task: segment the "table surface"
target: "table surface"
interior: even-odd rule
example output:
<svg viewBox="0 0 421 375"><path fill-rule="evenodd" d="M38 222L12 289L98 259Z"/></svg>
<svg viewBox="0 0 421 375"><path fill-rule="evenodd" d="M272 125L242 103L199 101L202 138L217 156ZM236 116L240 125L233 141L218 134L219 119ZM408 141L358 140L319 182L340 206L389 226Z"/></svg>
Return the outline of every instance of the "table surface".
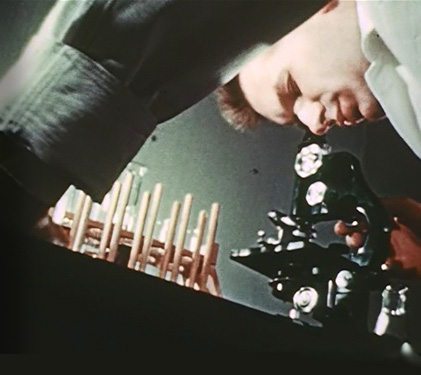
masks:
<svg viewBox="0 0 421 375"><path fill-rule="evenodd" d="M3 353L47 353L67 351L76 352L96 351L107 352L137 352L144 350L182 350L186 352L208 350L226 352L275 353L277 357L290 362L304 357L316 361L348 360L356 363L369 361L378 364L400 361L398 352L400 345L396 340L367 333L329 331L316 327L301 326L284 317L268 314L233 302L191 289L101 260L92 258L34 238L14 235L10 233L0 233L2 240L1 251L3 260L1 264L2 299L5 303L2 340Z"/></svg>

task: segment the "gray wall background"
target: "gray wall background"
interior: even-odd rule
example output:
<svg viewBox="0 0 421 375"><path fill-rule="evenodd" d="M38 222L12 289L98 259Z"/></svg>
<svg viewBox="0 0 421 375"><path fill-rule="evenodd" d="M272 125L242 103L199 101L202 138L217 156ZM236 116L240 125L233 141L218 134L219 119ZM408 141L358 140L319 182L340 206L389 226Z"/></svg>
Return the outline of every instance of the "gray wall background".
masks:
<svg viewBox="0 0 421 375"><path fill-rule="evenodd" d="M209 210L213 202L220 202L221 208L216 240L220 246L217 264L217 270L224 298L268 312L284 314L285 304L271 296L267 279L229 260L230 249L248 247L255 244L257 231L262 228L270 234L274 231L265 214L274 208L287 212L291 203L293 167L296 149L302 134L298 129L280 128L268 123L255 132L240 133L229 127L222 119L216 107L214 97L211 95L168 122L159 125L153 134L139 151L135 159L149 168L142 185L142 191L151 190L158 181L164 185L158 220L163 221L169 214L173 200L182 200L187 192L194 195L189 231L195 227L198 212L203 209ZM360 158L369 184L378 195L408 195L421 200L421 163L400 139L388 123L384 122L354 129L337 129L332 131L328 138L335 150L349 150ZM0 71L2 75L18 56L21 49L54 1L48 0L0 0Z"/></svg>

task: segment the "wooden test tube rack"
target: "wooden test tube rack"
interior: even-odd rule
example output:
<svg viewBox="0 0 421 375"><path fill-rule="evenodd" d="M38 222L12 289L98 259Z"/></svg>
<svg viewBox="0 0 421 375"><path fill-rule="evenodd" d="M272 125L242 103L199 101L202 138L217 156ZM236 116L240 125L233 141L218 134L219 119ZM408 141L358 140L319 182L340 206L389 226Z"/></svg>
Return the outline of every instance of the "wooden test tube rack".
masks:
<svg viewBox="0 0 421 375"><path fill-rule="evenodd" d="M162 185L157 182L152 193L147 191L140 193L140 203L134 227L131 231L124 229L122 225L133 179L129 171L123 180L115 182L109 194L110 198L110 203L103 222L89 218L92 207L92 199L82 191L77 190L77 199L75 212L65 212L62 227L68 234L68 248L73 251L81 252L91 257L115 263L135 271L151 273L162 279L221 297L221 293L216 270L216 262L219 245L215 241L220 207L218 203L212 203L209 216L205 210L201 210L196 220L190 216L193 202L193 194L186 194L182 204L179 200L173 202L169 219L170 223L164 241L156 240L153 236L162 195ZM195 225L196 237L191 249L186 248L185 242L189 224ZM50 211L50 217L54 211L54 206Z"/></svg>

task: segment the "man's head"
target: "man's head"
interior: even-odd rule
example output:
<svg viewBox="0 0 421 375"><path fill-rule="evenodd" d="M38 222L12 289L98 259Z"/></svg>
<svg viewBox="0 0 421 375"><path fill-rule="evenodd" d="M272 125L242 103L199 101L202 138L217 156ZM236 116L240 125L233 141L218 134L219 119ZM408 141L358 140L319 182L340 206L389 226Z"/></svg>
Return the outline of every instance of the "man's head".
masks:
<svg viewBox="0 0 421 375"><path fill-rule="evenodd" d="M218 91L218 100L223 113L232 124L239 128L246 128L255 124L263 117L279 124L291 124L300 122L309 127L311 131L317 134L324 134L331 125L348 126L364 121L373 121L383 116L383 111L369 89L364 79L364 74L369 65L361 50L360 43L360 33L356 9L356 4L352 1L332 1L304 23L244 65L235 79Z"/></svg>

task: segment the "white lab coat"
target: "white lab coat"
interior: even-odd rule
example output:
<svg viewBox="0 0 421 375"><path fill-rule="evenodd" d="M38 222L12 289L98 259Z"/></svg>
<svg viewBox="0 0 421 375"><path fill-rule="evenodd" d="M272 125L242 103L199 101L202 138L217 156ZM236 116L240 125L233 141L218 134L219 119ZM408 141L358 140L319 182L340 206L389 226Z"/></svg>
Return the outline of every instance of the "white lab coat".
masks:
<svg viewBox="0 0 421 375"><path fill-rule="evenodd" d="M362 37L362 49L371 64L365 74L365 78L371 90L382 106L387 116L397 132L420 159L421 157L421 1L417 0L407 1L385 0L368 1L357 1L357 7Z"/></svg>

